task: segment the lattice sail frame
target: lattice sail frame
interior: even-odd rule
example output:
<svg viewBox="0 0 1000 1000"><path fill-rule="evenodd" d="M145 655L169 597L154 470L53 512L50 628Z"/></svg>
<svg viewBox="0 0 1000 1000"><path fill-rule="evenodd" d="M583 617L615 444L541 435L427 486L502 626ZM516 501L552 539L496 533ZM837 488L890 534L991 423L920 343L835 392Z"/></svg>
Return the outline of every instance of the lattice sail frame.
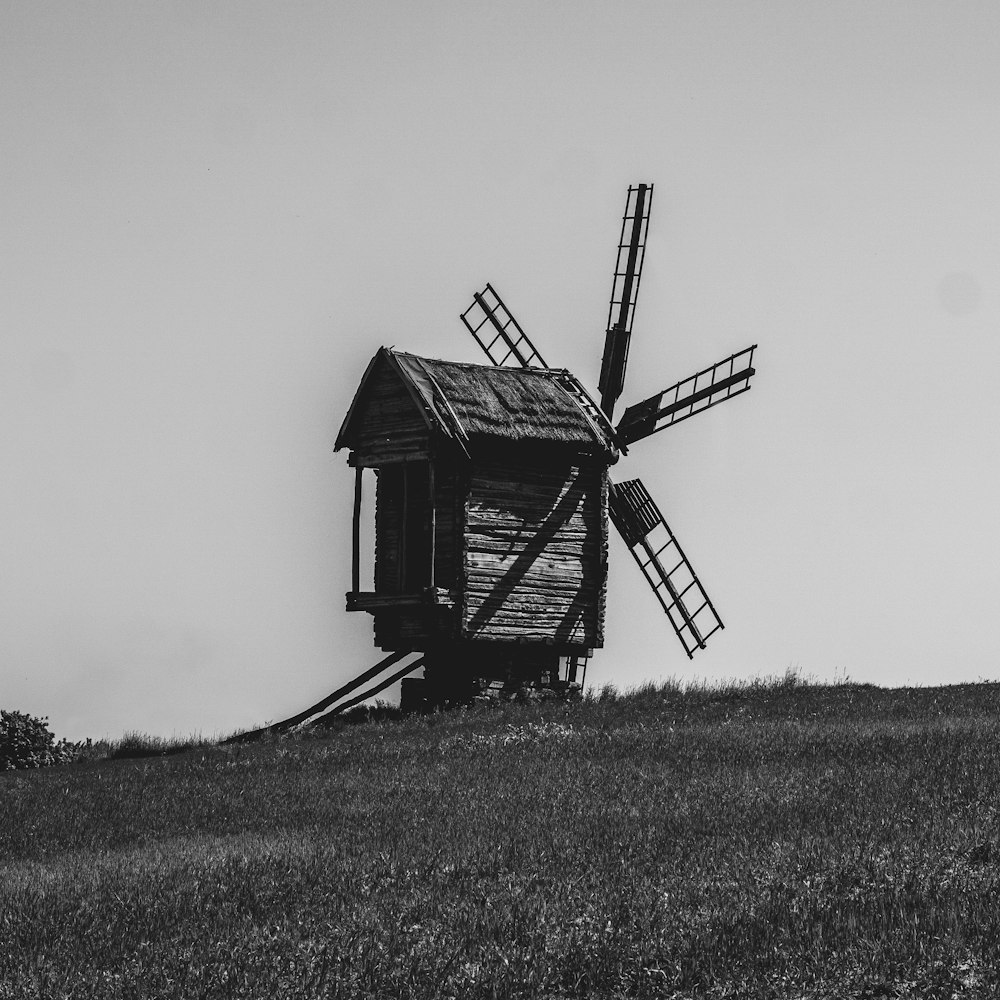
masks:
<svg viewBox="0 0 1000 1000"><path fill-rule="evenodd" d="M461 316L462 321L493 364L500 367L548 367L544 360L489 282L481 293L474 293L474 301Z"/></svg>
<svg viewBox="0 0 1000 1000"><path fill-rule="evenodd" d="M640 184L629 188L616 260L599 385L602 408L611 421L616 403L623 390L632 326L644 259L653 192L653 184Z"/></svg>
<svg viewBox="0 0 1000 1000"><path fill-rule="evenodd" d="M752 345L650 397L627 408L616 429L621 438L627 443L632 443L750 389L750 379L755 373L753 358L757 345Z"/></svg>
<svg viewBox="0 0 1000 1000"><path fill-rule="evenodd" d="M610 516L668 617L689 658L698 649L704 649L707 638L725 626L659 509L640 480L635 479L611 485L609 501Z"/></svg>

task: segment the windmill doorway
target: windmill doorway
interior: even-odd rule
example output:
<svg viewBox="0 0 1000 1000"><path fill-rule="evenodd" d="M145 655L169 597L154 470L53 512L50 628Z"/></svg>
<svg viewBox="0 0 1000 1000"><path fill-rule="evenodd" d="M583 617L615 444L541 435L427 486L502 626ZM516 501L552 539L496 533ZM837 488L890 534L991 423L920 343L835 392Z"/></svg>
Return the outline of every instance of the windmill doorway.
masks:
<svg viewBox="0 0 1000 1000"><path fill-rule="evenodd" d="M376 506L376 536L378 540L375 569L375 588L377 593L385 595L415 594L432 584L432 481L428 462L406 462L379 467Z"/></svg>

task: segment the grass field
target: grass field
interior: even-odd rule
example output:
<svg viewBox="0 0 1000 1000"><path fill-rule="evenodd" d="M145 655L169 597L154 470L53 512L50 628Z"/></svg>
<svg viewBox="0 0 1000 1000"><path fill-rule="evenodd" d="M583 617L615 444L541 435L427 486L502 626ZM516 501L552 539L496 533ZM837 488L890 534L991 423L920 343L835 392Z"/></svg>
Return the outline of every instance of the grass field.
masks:
<svg viewBox="0 0 1000 1000"><path fill-rule="evenodd" d="M292 736L260 744L203 747L172 756L94 761L0 777L0 998L643 997L987 997L1000 994L1000 684L890 691L848 684L823 688L790 680L687 692L671 686L565 704L516 705L352 726L319 736Z"/></svg>

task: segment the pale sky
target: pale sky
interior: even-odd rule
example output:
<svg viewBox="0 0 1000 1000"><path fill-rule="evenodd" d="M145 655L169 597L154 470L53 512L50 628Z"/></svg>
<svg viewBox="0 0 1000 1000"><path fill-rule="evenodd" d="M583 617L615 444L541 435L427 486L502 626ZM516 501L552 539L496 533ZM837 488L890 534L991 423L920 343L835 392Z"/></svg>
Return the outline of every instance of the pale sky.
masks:
<svg viewBox="0 0 1000 1000"><path fill-rule="evenodd" d="M1000 495L1000 6L992 2L320 3L100 3L5 2L0 9L0 567L0 706L46 716L60 737L217 733L286 717L376 661L368 614L346 614L353 476L333 439L369 359L381 344L440 359L484 361L457 316L489 280L550 363L570 368L595 391L620 220L629 183L654 182L653 212L622 408L754 342L759 344L752 392L635 445L613 475L643 477L728 626L689 662L619 538L612 538L606 646L592 660L588 682L626 687L648 679L714 680L784 674L898 685L1000 678L1000 540L996 529Z"/></svg>

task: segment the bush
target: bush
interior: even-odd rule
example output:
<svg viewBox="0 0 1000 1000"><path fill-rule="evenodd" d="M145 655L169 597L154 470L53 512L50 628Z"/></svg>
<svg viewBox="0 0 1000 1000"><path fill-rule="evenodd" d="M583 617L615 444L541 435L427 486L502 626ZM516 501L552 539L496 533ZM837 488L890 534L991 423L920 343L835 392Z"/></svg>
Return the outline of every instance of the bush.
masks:
<svg viewBox="0 0 1000 1000"><path fill-rule="evenodd" d="M65 740L56 741L47 724L47 717L36 718L20 712L0 710L0 771L44 767L68 762L77 758L77 746Z"/></svg>

